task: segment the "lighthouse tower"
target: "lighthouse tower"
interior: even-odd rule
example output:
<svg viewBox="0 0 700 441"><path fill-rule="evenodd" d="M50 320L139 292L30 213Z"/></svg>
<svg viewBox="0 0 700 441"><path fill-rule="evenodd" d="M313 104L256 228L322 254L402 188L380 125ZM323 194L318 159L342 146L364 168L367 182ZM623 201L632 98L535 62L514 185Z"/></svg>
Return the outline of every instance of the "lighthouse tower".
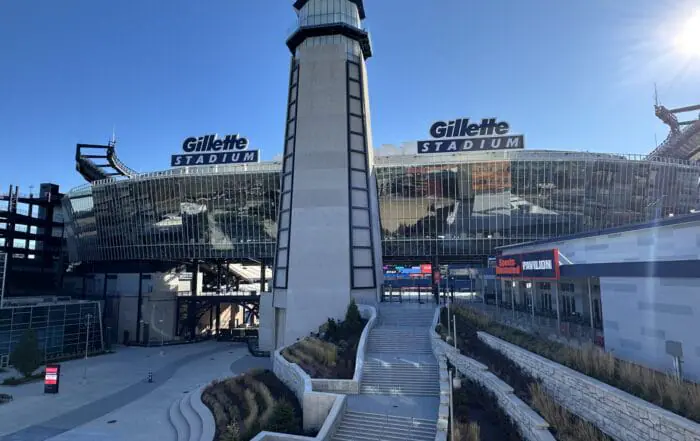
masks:
<svg viewBox="0 0 700 441"><path fill-rule="evenodd" d="M373 163L373 154L365 62L372 54L369 33L361 27L365 16L363 0L297 0L294 4L298 14L298 26L286 41L292 55L290 76L276 253L275 257L273 293L261 299L261 318L260 341L261 349L277 348L292 343L314 331L329 318L342 318L352 297L359 303L375 304L379 301L383 275L378 203Z"/></svg>

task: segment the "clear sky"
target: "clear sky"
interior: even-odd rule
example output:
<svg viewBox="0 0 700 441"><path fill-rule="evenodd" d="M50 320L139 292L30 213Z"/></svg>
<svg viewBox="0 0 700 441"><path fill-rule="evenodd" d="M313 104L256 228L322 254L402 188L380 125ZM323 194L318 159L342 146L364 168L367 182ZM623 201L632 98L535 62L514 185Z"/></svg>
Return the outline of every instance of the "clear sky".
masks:
<svg viewBox="0 0 700 441"><path fill-rule="evenodd" d="M290 54L284 42L296 19L291 0L0 0L0 192L17 183L24 189L48 181L59 183L64 191L84 182L74 168L75 143L106 143L115 126L120 159L139 172L168 169L170 155L179 152L183 138L211 133L240 133L262 150L265 161L281 151ZM696 0L486 0L366 0L367 24L372 34L375 56L368 62L372 117L375 146L426 138L432 121L460 117L497 117L510 123L513 131L525 133L527 148L633 153L646 153L653 149L655 134L661 142L669 132L653 115L654 82L663 104L673 107L700 103L700 57L677 50L675 39L686 20L700 8Z"/></svg>

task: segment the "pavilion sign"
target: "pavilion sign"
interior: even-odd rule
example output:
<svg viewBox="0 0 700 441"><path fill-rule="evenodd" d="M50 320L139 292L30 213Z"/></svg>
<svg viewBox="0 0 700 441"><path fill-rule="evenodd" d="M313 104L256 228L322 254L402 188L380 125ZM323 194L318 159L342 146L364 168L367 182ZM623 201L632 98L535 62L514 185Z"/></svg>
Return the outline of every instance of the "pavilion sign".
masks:
<svg viewBox="0 0 700 441"><path fill-rule="evenodd" d="M549 250L504 256L497 257L496 262L496 276L500 278L518 278L535 279L558 280L560 276L559 256L558 249Z"/></svg>

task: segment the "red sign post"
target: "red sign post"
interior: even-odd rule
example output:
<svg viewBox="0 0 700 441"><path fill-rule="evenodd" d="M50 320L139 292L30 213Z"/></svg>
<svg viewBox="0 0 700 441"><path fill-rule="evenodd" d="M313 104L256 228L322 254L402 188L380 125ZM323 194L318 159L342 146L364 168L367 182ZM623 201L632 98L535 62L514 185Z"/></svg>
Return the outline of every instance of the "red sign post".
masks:
<svg viewBox="0 0 700 441"><path fill-rule="evenodd" d="M44 389L44 393L56 394L59 392L60 372L60 365L47 365L45 371Z"/></svg>

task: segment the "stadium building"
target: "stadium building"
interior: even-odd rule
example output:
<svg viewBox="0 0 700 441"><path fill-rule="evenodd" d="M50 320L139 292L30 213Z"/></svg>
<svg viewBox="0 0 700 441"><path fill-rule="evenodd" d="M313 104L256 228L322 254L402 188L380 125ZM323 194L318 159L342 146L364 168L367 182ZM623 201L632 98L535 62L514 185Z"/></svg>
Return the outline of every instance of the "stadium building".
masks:
<svg viewBox="0 0 700 441"><path fill-rule="evenodd" d="M184 336L201 329L219 326L219 320L209 321L206 311L235 304L242 306L255 303L234 289L202 286L202 278L221 280L222 271L239 276L241 265L256 262L269 269L274 260L280 192L281 164L273 162L256 164L192 167L116 177L84 175L93 182L68 192L63 200L69 260L74 264L74 295L105 300L120 337L124 330L143 339L136 323L161 323L162 329L150 329L151 338ZM673 159L596 153L526 150L419 155L414 153L417 143L404 144L401 154L375 157L384 265L397 264L486 268L489 256L496 255L499 247L642 222L690 213L698 207L700 164ZM437 281L429 269L420 276L401 281L387 277L386 284L397 286L409 284L428 287ZM260 290L265 290L271 272L257 271ZM84 167L88 160L81 156L78 167Z"/></svg>
<svg viewBox="0 0 700 441"><path fill-rule="evenodd" d="M492 119L439 121L426 129L426 139L382 148L372 155L364 61L373 54L369 34L361 27L365 14L362 0L335 2L330 13L323 1L299 0L294 4L299 13L299 25L287 41L292 55L286 135L281 162L258 162L259 152L248 149L248 140L235 135L185 138L181 154L173 156L170 169L139 174L118 159L114 140L107 145L77 145L76 168L88 183L67 193L62 201L70 267L62 282L63 292L80 299L98 301L108 341L147 342L190 338L253 324L260 313L260 293L286 289L286 267L280 264L280 252L287 257L292 201L295 161L310 161L311 155L294 153L302 143L313 144L306 107L297 104L307 99L299 94L305 80L301 59L342 61L342 94L339 111L329 112L343 140L345 198L352 202L342 207L349 215L351 274L372 269L358 266L355 257L372 254L375 220L381 233L381 257L385 267L383 294L399 289L453 289L461 277L466 291L481 291L485 300L517 302L534 309L536 301L526 293L531 283L523 281L522 293L512 284L496 280L492 256L503 254L510 246L580 234L595 234L602 230L693 213L700 203L700 164L694 161L697 123L678 125L664 145L648 156L525 149L524 136L510 133L510 124ZM581 309L582 298L600 299L600 284L561 282L557 273L555 292L558 323ZM375 187L379 211L361 229L356 211L371 213ZM592 328L602 328L599 299L597 308L588 307ZM309 273L325 281L329 268L320 265ZM551 297L537 305L552 311ZM303 232L306 241L315 240L309 228ZM559 290L570 299L559 306ZM328 166L317 160L317 169ZM362 237L370 245L359 246Z"/></svg>

